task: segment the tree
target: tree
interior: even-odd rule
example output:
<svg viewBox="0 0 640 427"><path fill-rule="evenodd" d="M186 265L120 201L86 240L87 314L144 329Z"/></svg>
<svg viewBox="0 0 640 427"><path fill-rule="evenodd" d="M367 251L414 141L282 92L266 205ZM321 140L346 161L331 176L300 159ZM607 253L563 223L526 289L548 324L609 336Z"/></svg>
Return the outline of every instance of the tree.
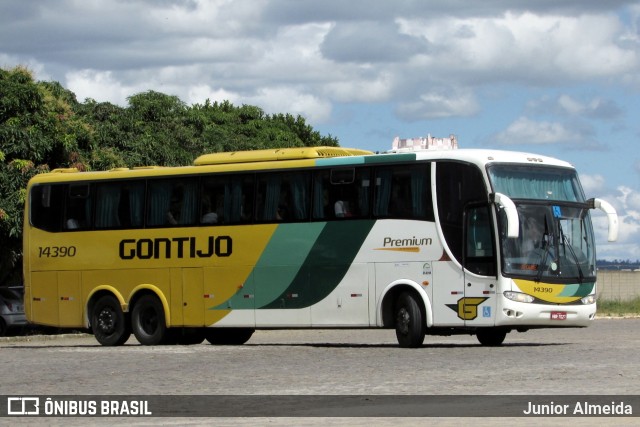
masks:
<svg viewBox="0 0 640 427"><path fill-rule="evenodd" d="M25 201L27 181L36 174L49 169L50 165L71 164L83 169L84 163L78 143L87 141L88 133L85 125L74 116L75 95L55 83L35 83L29 69L17 67L11 70L0 70L0 183L0 237L4 243L0 248L0 284L20 281L20 267L23 206Z"/></svg>
<svg viewBox="0 0 640 427"><path fill-rule="evenodd" d="M322 136L304 121L304 117L287 114L266 115L260 107L248 105L235 106L228 101L199 104L188 106L177 97L153 91L136 94L128 98L128 107L122 107L106 102L99 103L90 98L79 104L75 95L57 82L35 82L31 72L22 66L8 70L0 69L0 240L0 285L21 281L21 263L23 214L28 180L36 174L63 167L74 167L80 170L107 170L113 168L151 165L170 166L191 164L198 155L213 152L324 145L337 146L339 141L331 136Z"/></svg>

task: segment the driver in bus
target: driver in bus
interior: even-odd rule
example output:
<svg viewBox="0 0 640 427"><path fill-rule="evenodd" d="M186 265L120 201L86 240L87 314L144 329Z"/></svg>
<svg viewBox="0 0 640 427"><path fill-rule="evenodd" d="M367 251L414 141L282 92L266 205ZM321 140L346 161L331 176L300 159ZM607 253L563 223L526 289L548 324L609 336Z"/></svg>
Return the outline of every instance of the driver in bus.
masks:
<svg viewBox="0 0 640 427"><path fill-rule="evenodd" d="M525 254L530 254L533 250L541 248L544 246L544 229L541 223L534 218L530 217L525 221L524 234L524 240L522 243L522 252Z"/></svg>

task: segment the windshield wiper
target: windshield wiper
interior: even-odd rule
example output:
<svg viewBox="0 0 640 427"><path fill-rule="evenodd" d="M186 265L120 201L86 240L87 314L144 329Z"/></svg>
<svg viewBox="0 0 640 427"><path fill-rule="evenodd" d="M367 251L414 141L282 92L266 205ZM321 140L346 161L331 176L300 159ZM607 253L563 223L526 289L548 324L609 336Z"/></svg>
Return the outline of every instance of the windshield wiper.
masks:
<svg viewBox="0 0 640 427"><path fill-rule="evenodd" d="M540 265L539 263L538 267L538 271L536 277L536 282L541 282L543 272L546 267L546 261L550 251L551 241L552 241L551 237L548 233L548 225L546 215L544 221L544 230L541 241L545 249L541 259Z"/></svg>
<svg viewBox="0 0 640 427"><path fill-rule="evenodd" d="M578 270L579 279L579 283L583 283L584 275L577 256L573 248L573 247L568 240L568 239L564 234L562 230L562 226L560 224L559 226L559 230L565 249L565 254L566 252L566 248L568 247L576 266Z"/></svg>
<svg viewBox="0 0 640 427"><path fill-rule="evenodd" d="M540 282L542 277L543 271L546 267L546 260L550 251L550 244L547 243L545 246L545 250L542 256L541 262L538 266L538 271L535 282Z"/></svg>

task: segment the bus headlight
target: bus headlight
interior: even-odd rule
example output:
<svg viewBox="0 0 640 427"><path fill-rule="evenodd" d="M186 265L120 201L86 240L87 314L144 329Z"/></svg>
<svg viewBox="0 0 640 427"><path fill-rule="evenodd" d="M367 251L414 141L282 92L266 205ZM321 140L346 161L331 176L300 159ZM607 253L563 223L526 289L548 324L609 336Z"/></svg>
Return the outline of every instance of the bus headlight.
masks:
<svg viewBox="0 0 640 427"><path fill-rule="evenodd" d="M503 295L508 299L513 301L525 303L531 303L534 301L534 297L530 295L518 292L510 291L505 291Z"/></svg>
<svg viewBox="0 0 640 427"><path fill-rule="evenodd" d="M591 295L586 296L581 299L581 302L586 305L593 304L596 302L596 298L597 299L595 294L591 294Z"/></svg>

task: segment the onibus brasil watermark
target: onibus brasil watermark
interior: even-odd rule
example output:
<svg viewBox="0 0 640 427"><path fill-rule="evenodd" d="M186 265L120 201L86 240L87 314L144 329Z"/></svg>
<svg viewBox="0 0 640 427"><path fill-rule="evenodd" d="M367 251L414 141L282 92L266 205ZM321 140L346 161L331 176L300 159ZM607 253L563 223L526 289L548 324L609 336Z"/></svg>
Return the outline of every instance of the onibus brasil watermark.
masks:
<svg viewBox="0 0 640 427"><path fill-rule="evenodd" d="M31 397L7 397L7 415L20 416L146 416L153 415L149 408L148 400L142 400L120 399L115 397L98 400L88 399L67 399Z"/></svg>

